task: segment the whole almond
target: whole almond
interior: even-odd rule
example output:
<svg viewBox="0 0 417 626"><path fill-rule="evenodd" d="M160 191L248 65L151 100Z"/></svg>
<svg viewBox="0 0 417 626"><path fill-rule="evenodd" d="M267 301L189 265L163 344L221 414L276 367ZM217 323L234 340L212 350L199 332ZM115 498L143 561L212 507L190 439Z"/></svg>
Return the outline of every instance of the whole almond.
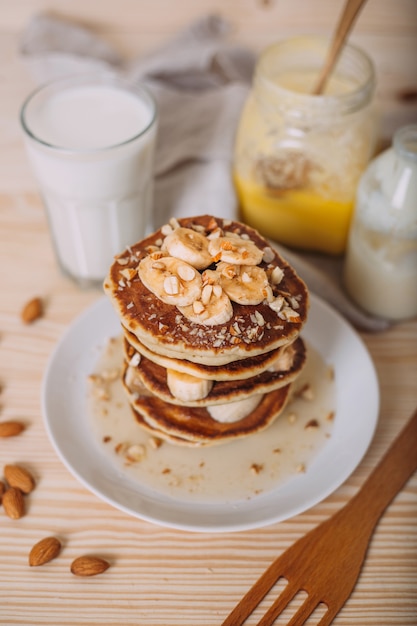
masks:
<svg viewBox="0 0 417 626"><path fill-rule="evenodd" d="M43 303L40 297L35 297L27 302L24 306L21 312L21 317L22 321L26 324L32 323L43 315Z"/></svg>
<svg viewBox="0 0 417 626"><path fill-rule="evenodd" d="M29 566L40 566L48 562L57 557L61 549L61 542L56 538L52 536L45 538L41 540L33 546L29 554Z"/></svg>
<svg viewBox="0 0 417 626"><path fill-rule="evenodd" d="M108 562L101 558L92 556L82 556L77 558L72 562L71 567L71 571L74 575L79 576L87 577L88 576L94 576L102 573L107 570L110 566Z"/></svg>
<svg viewBox="0 0 417 626"><path fill-rule="evenodd" d="M15 421L5 421L0 423L0 437L11 437L19 435L23 431L25 427L21 422Z"/></svg>
<svg viewBox="0 0 417 626"><path fill-rule="evenodd" d="M3 496L2 502L5 513L12 519L19 519L24 515L25 511L25 505L23 496L22 492L18 489L14 487L9 487L11 488L7 489Z"/></svg>
<svg viewBox="0 0 417 626"><path fill-rule="evenodd" d="M29 493L33 490L35 486L35 482L33 477L29 471L22 467L18 465L6 465L4 468L4 475L7 481L11 487L15 487L25 494Z"/></svg>

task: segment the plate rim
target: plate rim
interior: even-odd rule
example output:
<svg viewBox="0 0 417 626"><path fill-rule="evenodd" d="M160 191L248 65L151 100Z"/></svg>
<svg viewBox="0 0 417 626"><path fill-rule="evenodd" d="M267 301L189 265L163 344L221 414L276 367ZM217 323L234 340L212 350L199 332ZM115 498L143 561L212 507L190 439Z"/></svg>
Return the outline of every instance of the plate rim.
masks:
<svg viewBox="0 0 417 626"><path fill-rule="evenodd" d="M284 521L308 510L325 499L343 484L359 465L372 442L379 418L380 402L379 382L373 361L365 343L348 321L328 303L310 291L311 304L309 318L302 332L304 336L312 326L317 315L323 315L337 327L338 333L352 341L365 359L372 393L371 397L372 413L367 419L366 437L353 459L345 465L344 470L333 476L328 481L326 487L313 493L310 497L292 506L291 511L271 513L271 500L283 493L291 499L288 483L252 498L242 504L232 504L195 503L171 498L165 494L150 495L146 486L135 484L135 491L138 498L142 497L145 511L128 505L105 492L90 480L80 468L74 465L56 435L53 420L48 409L51 399L50 385L58 366L64 364L60 360L68 342L88 325L88 321L102 311L111 319L115 330L121 325L111 304L106 296L101 297L79 314L64 332L51 353L43 376L41 388L41 405L43 421L49 439L58 457L71 474L88 490L112 506L134 517L165 527L194 532L232 532L256 529ZM312 473L318 469L325 450L331 447L333 432L328 444L317 454L308 472L292 477L289 482L298 490L304 485L309 486L312 480ZM193 507L193 521L170 519L145 510L149 500L145 498L151 498L151 505L162 511L174 507L181 517L182 510L187 511L187 520L190 516L189 508ZM117 482L121 494L132 481L109 462L110 480ZM266 514L245 520L245 515L253 511L242 505L255 502L259 511L266 510ZM228 522L203 521L213 519L217 516L225 515L230 517ZM84 400L86 409L87 376L84 376ZM93 447L98 450L98 445L91 432ZM115 335L109 324L108 336ZM336 411L344 410L336 404ZM336 395L341 389L336 385ZM316 349L320 350L320 346L315 345Z"/></svg>

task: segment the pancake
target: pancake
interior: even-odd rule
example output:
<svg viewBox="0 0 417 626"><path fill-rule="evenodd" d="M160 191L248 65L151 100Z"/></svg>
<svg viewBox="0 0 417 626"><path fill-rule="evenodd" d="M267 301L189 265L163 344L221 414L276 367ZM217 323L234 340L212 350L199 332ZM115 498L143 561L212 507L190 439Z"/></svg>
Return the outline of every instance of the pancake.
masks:
<svg viewBox="0 0 417 626"><path fill-rule="evenodd" d="M269 282L263 299L258 304L245 304L231 301L231 319L226 323L210 325L196 323L184 314L186 306L178 307L163 301L145 285L138 273L138 267L141 261L153 254L161 255L165 261L167 230L163 228L126 250L115 259L104 282L104 288L118 314L125 329L137 337L140 343L151 351L164 357L186 359L192 362L213 366L223 365L238 360L260 355L285 345L295 340L307 318L308 306L308 294L306 286L293 269L256 231L240 223L209 216L179 219L178 226L202 234L208 239L216 233L228 244L254 246L260 253L260 260L256 267L266 273ZM218 266L223 262L219 255L214 255L206 269L218 275ZM274 270L282 273L279 283L271 280Z"/></svg>
<svg viewBox="0 0 417 626"><path fill-rule="evenodd" d="M244 224L207 215L179 220L173 219L147 238L128 248L116 257L103 284L104 289L119 317L123 331L125 357L122 380L133 415L138 425L152 435L176 445L191 446L218 445L257 433L272 424L282 412L290 396L291 388L306 362L306 349L300 333L307 319L309 300L307 288L295 271L256 231Z"/></svg>
<svg viewBox="0 0 417 626"><path fill-rule="evenodd" d="M130 361L136 352L163 367L168 368L194 376L209 380L214 380L218 381L227 380L239 380L252 377L262 372L271 367L276 367L277 361L286 359L286 354L288 349L292 344L286 345L271 351L255 356L233 361L227 364L211 366L193 362L186 359L172 358L162 356L153 352L139 342L136 336L124 329L126 358Z"/></svg>
<svg viewBox="0 0 417 626"><path fill-rule="evenodd" d="M167 383L167 369L153 362L146 357L142 357L138 366L126 366L123 378L124 385L131 394L141 390L143 386L155 396L168 403L190 407L201 407L228 403L248 398L255 394L265 394L287 385L296 379L305 363L306 354L304 342L299 337L288 349L288 364L285 370L270 368L250 378L215 381L208 395L202 398L190 400L178 399L171 393Z"/></svg>
<svg viewBox="0 0 417 626"><path fill-rule="evenodd" d="M138 396L131 406L138 423L152 429L153 434L173 443L206 446L220 444L254 434L263 430L272 424L278 417L285 407L290 395L291 384L280 389L264 395L255 409L242 419L235 422L227 423L217 421L212 418L207 408L199 407L187 407L171 404L153 396Z"/></svg>

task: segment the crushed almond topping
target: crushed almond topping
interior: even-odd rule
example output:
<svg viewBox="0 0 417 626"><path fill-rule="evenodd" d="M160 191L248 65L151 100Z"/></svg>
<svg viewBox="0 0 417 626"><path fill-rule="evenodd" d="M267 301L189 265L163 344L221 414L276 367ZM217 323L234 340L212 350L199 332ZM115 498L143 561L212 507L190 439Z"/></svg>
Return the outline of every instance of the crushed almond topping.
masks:
<svg viewBox="0 0 417 626"><path fill-rule="evenodd" d="M163 440L157 437L153 437L150 437L149 442L150 447L154 448L152 449L157 449L161 447L163 443Z"/></svg>
<svg viewBox="0 0 417 626"><path fill-rule="evenodd" d="M165 224L161 227L161 231L162 235L166 236L171 234L173 231L173 229L171 225L169 224Z"/></svg>
<svg viewBox="0 0 417 626"><path fill-rule="evenodd" d="M180 225L178 221L175 217L172 217L169 221L169 223L174 230L180 228Z"/></svg>
<svg viewBox="0 0 417 626"><path fill-rule="evenodd" d="M213 286L210 284L206 284L203 288L201 295L201 301L203 305L207 305L209 303L211 296L213 292Z"/></svg>
<svg viewBox="0 0 417 626"><path fill-rule="evenodd" d="M165 292L169 295L175 295L179 293L179 282L177 276L171 275L172 276L167 276L164 280L164 288Z"/></svg>
<svg viewBox="0 0 417 626"><path fill-rule="evenodd" d="M180 278L185 281L188 282L194 279L196 272L192 266L191 265L183 264L179 265L177 271Z"/></svg>
<svg viewBox="0 0 417 626"><path fill-rule="evenodd" d="M197 315L201 314L204 310L204 306L202 302L198 300L195 300L192 305L194 313Z"/></svg>
<svg viewBox="0 0 417 626"><path fill-rule="evenodd" d="M130 309L134 307L134 303L132 301L125 307L128 309Z"/></svg>
<svg viewBox="0 0 417 626"><path fill-rule="evenodd" d="M305 429L315 429L319 427L319 423L317 419L312 419L308 421L305 426Z"/></svg>
<svg viewBox="0 0 417 626"><path fill-rule="evenodd" d="M272 271L271 276L271 280L272 284L277 285L282 281L284 275L284 271L280 267L276 266Z"/></svg>
<svg viewBox="0 0 417 626"><path fill-rule="evenodd" d="M256 323L260 326L264 326L265 322L265 320L261 313L258 311L256 309L254 314L256 319Z"/></svg>
<svg viewBox="0 0 417 626"><path fill-rule="evenodd" d="M122 265L126 265L129 261L129 259L125 257L118 257L117 260L118 264Z"/></svg>
<svg viewBox="0 0 417 626"><path fill-rule="evenodd" d="M266 247L263 252L263 261L266 263L271 263L275 256L273 251L270 247Z"/></svg>
<svg viewBox="0 0 417 626"><path fill-rule="evenodd" d="M214 217L212 217L209 222L207 226L207 230L212 231L218 228L218 224Z"/></svg>
<svg viewBox="0 0 417 626"><path fill-rule="evenodd" d="M306 383L297 393L296 395L304 399L305 400L309 400L309 401L314 399L314 393L312 388L310 384Z"/></svg>
<svg viewBox="0 0 417 626"><path fill-rule="evenodd" d="M253 463L250 468L251 472L256 475L260 474L263 470L264 469L264 465L262 464Z"/></svg>
<svg viewBox="0 0 417 626"><path fill-rule="evenodd" d="M126 460L132 462L138 462L143 460L146 456L146 449L144 445L140 444L134 444L129 447L126 452L125 457Z"/></svg>

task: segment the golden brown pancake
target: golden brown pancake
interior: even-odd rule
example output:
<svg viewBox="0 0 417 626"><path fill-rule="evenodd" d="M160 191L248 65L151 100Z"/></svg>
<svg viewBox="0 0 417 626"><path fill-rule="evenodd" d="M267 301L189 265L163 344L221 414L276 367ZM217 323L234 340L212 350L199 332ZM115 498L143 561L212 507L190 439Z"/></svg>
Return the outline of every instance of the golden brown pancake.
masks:
<svg viewBox="0 0 417 626"><path fill-rule="evenodd" d="M221 228L225 236L232 233L245 236L266 254L259 266L269 273L276 267L283 269L283 277L280 283L272 286L274 297L282 296L296 307L296 316L291 321L282 317L265 302L255 305L247 305L233 302L233 317L227 325L204 326L189 321L176 306L163 302L142 283L137 272L139 262L151 252L163 246L164 235L161 229L122 253L115 260L104 283L104 288L120 317L122 325L150 350L163 356L183 359L212 366L225 364L235 360L248 358L274 350L293 341L298 335L307 318L308 306L308 293L305 285L291 266L270 247L267 241L254 230L243 224L209 216L179 219L181 227L198 229L208 235L215 225Z"/></svg>
<svg viewBox="0 0 417 626"><path fill-rule="evenodd" d="M186 359L172 358L162 356L153 352L140 343L136 336L124 329L124 333L126 341L125 345L125 349L127 360L130 360L136 352L163 367L168 368L194 376L209 380L239 380L251 377L260 373L271 367L276 367L277 360L286 360L286 352L291 344L270 351L265 353L244 359L236 360L224 365L211 366L193 362Z"/></svg>
<svg viewBox="0 0 417 626"><path fill-rule="evenodd" d="M131 382L126 379L127 366L123 378L125 386L132 393L144 387L155 396L168 403L192 407L201 407L231 402L247 398L255 394L265 394L287 385L295 380L305 363L306 354L304 342L299 337L287 350L292 353L288 368L283 370L268 369L252 377L239 380L229 380L215 381L209 394L204 398L185 402L174 397L167 386L167 369L142 356L139 366L129 368Z"/></svg>
<svg viewBox="0 0 417 626"><path fill-rule="evenodd" d="M233 440L259 432L273 423L283 410L289 398L291 384L280 389L264 395L257 407L246 417L236 422L225 423L214 420L207 409L202 407L185 407L168 403L153 396L140 396L133 401L131 405L139 424L150 426L154 435L175 443L180 443L184 440L194 445L214 445Z"/></svg>

